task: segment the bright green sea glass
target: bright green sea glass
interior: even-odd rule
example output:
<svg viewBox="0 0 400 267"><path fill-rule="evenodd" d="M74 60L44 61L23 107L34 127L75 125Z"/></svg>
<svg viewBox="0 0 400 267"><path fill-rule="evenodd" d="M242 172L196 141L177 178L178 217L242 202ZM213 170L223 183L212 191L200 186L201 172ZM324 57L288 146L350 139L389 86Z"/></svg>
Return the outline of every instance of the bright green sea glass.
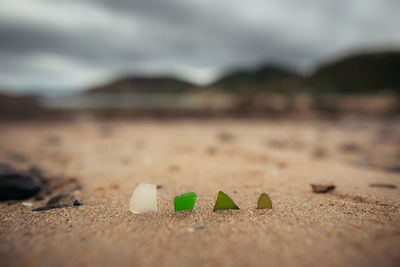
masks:
<svg viewBox="0 0 400 267"><path fill-rule="evenodd" d="M230 197L221 191L219 191L216 203L215 204L213 211L221 210L234 209L239 209L239 208Z"/></svg>
<svg viewBox="0 0 400 267"><path fill-rule="evenodd" d="M266 193L262 193L259 198L257 206L257 209L272 209L272 202L270 198Z"/></svg>
<svg viewBox="0 0 400 267"><path fill-rule="evenodd" d="M189 210L193 210L197 197L197 195L193 192L189 192L191 193L186 193L179 195L174 198L174 202L175 212L180 211Z"/></svg>

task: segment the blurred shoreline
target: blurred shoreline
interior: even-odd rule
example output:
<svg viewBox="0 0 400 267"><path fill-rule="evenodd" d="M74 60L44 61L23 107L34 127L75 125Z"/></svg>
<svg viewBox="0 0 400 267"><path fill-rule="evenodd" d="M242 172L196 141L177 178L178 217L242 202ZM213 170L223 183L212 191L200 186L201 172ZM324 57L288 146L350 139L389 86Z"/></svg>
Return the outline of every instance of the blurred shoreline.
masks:
<svg viewBox="0 0 400 267"><path fill-rule="evenodd" d="M378 94L346 95L334 94L314 95L300 94L291 96L275 94L242 95L221 93L154 94L117 94L96 93L92 94L82 94L65 97L41 98L0 95L0 120L39 120L72 119L83 114L92 116L99 119L138 118L156 118L160 119L177 118L209 119L216 118L270 118L283 118L306 119L310 118L337 119L350 116L355 117L364 117L380 119L390 118L398 118L400 114L400 96L391 94Z"/></svg>

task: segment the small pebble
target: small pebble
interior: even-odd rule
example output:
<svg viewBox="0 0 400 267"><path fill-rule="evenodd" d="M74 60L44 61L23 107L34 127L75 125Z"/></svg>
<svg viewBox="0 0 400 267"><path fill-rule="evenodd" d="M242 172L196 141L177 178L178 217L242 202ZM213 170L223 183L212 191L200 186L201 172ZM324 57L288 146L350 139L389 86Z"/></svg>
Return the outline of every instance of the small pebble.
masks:
<svg viewBox="0 0 400 267"><path fill-rule="evenodd" d="M83 202L78 199L75 199L73 203L74 206L78 206L83 205Z"/></svg>
<svg viewBox="0 0 400 267"><path fill-rule="evenodd" d="M232 141L234 139L234 135L228 132L220 132L217 136L217 137L220 141L227 142Z"/></svg>
<svg viewBox="0 0 400 267"><path fill-rule="evenodd" d="M52 209L62 208L72 206L76 206L83 205L83 203L72 194L70 193L68 194L60 194L53 197L47 202L45 206L39 207L32 210L33 211L44 211Z"/></svg>
<svg viewBox="0 0 400 267"><path fill-rule="evenodd" d="M22 205L26 207L32 207L33 205L33 203L29 202L22 202Z"/></svg>
<svg viewBox="0 0 400 267"><path fill-rule="evenodd" d="M311 184L312 190L315 193L326 193L335 189L336 187L335 185L331 184Z"/></svg>
<svg viewBox="0 0 400 267"><path fill-rule="evenodd" d="M212 146L209 146L207 149L207 153L211 155L212 155L216 154L217 150L216 147Z"/></svg>

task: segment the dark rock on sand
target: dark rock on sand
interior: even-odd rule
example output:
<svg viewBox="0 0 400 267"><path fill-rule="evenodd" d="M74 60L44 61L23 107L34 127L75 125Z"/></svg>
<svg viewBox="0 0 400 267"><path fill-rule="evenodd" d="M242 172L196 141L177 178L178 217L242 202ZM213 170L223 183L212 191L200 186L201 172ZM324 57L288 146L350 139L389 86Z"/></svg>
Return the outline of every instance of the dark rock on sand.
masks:
<svg viewBox="0 0 400 267"><path fill-rule="evenodd" d="M354 153L359 152L361 151L361 147L357 144L352 142L348 142L348 143L341 144L340 147L341 151L348 153Z"/></svg>
<svg viewBox="0 0 400 267"><path fill-rule="evenodd" d="M223 142L228 142L233 141L235 137L232 133L226 132L220 132L217 136L218 139Z"/></svg>
<svg viewBox="0 0 400 267"><path fill-rule="evenodd" d="M36 195L40 191L42 187L42 182L35 176L31 175L28 173L17 172L11 168L13 167L2 164L0 171L0 201L15 200L20 200L29 198Z"/></svg>
<svg viewBox="0 0 400 267"><path fill-rule="evenodd" d="M336 187L335 185L331 184L311 184L312 190L315 193L326 193L331 191L335 189Z"/></svg>
<svg viewBox="0 0 400 267"><path fill-rule="evenodd" d="M78 199L76 199L75 201L74 199L73 205L75 206L79 206L83 205L83 202Z"/></svg>
<svg viewBox="0 0 400 267"><path fill-rule="evenodd" d="M213 146L209 146L208 148L207 146L207 152L209 155L213 155L217 153L217 148Z"/></svg>
<svg viewBox="0 0 400 267"><path fill-rule="evenodd" d="M31 211L43 211L53 209L60 208L83 205L84 204L71 193L68 194L60 194L53 197L47 202L45 206L42 206L34 209Z"/></svg>
<svg viewBox="0 0 400 267"><path fill-rule="evenodd" d="M53 204L55 205L43 206L39 207L31 210L34 211L43 211L53 209L59 208L63 208L67 206L68 205L60 204Z"/></svg>
<svg viewBox="0 0 400 267"><path fill-rule="evenodd" d="M313 157L316 158L325 158L327 155L327 153L325 149L321 147L316 147L313 152Z"/></svg>
<svg viewBox="0 0 400 267"><path fill-rule="evenodd" d="M72 206L74 202L76 199L74 195L72 194L58 194L50 199L46 204L47 206L57 204L63 204L67 205Z"/></svg>

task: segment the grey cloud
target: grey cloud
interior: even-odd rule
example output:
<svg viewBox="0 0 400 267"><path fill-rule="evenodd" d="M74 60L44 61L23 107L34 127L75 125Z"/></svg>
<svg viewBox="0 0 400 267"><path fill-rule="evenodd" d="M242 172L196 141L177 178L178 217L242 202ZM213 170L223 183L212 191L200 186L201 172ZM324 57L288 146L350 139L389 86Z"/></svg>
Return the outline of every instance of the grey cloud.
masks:
<svg viewBox="0 0 400 267"><path fill-rule="evenodd" d="M13 54L17 56L24 56L34 53L47 53L76 58L80 60L84 63L94 64L105 63L115 60L117 61L127 59L136 60L146 56L144 51L139 51L135 54L131 47L126 45L122 42L115 41L105 36L103 32L93 30L82 30L78 32L57 29L50 26L45 28L34 25L6 25L2 24L0 28L0 54Z"/></svg>
<svg viewBox="0 0 400 267"><path fill-rule="evenodd" d="M94 9L107 18L107 22L100 24L83 22L77 27L64 27L57 23L45 23L36 18L29 20L23 20L23 9L20 17L0 20L0 55L3 59L0 63L0 85L6 83L2 77L7 76L7 81L19 78L19 86L32 86L32 77L46 71L46 67L39 71L40 62L27 62L41 59L40 55L51 55L76 63L83 72L99 72L112 74L133 72L172 71L176 73L181 71L183 76L206 81L213 77L212 72L219 72L225 69L241 65L252 65L267 61L272 61L299 69L312 66L328 57L346 50L362 47L385 45L400 47L400 37L396 37L397 28L400 23L397 13L400 8L400 1L347 0L327 1L314 0L296 1L279 0L261 1L213 1L209 0L177 1L92 0L60 0L56 2L47 0L24 1L26 5L43 4L51 4L56 12L65 12L61 9L74 4L75 10L81 8L83 12L75 16L86 16L85 10ZM93 82L93 77L81 78L71 83L75 79L67 72L63 72L62 67L53 73L62 86L69 83L84 87Z"/></svg>

